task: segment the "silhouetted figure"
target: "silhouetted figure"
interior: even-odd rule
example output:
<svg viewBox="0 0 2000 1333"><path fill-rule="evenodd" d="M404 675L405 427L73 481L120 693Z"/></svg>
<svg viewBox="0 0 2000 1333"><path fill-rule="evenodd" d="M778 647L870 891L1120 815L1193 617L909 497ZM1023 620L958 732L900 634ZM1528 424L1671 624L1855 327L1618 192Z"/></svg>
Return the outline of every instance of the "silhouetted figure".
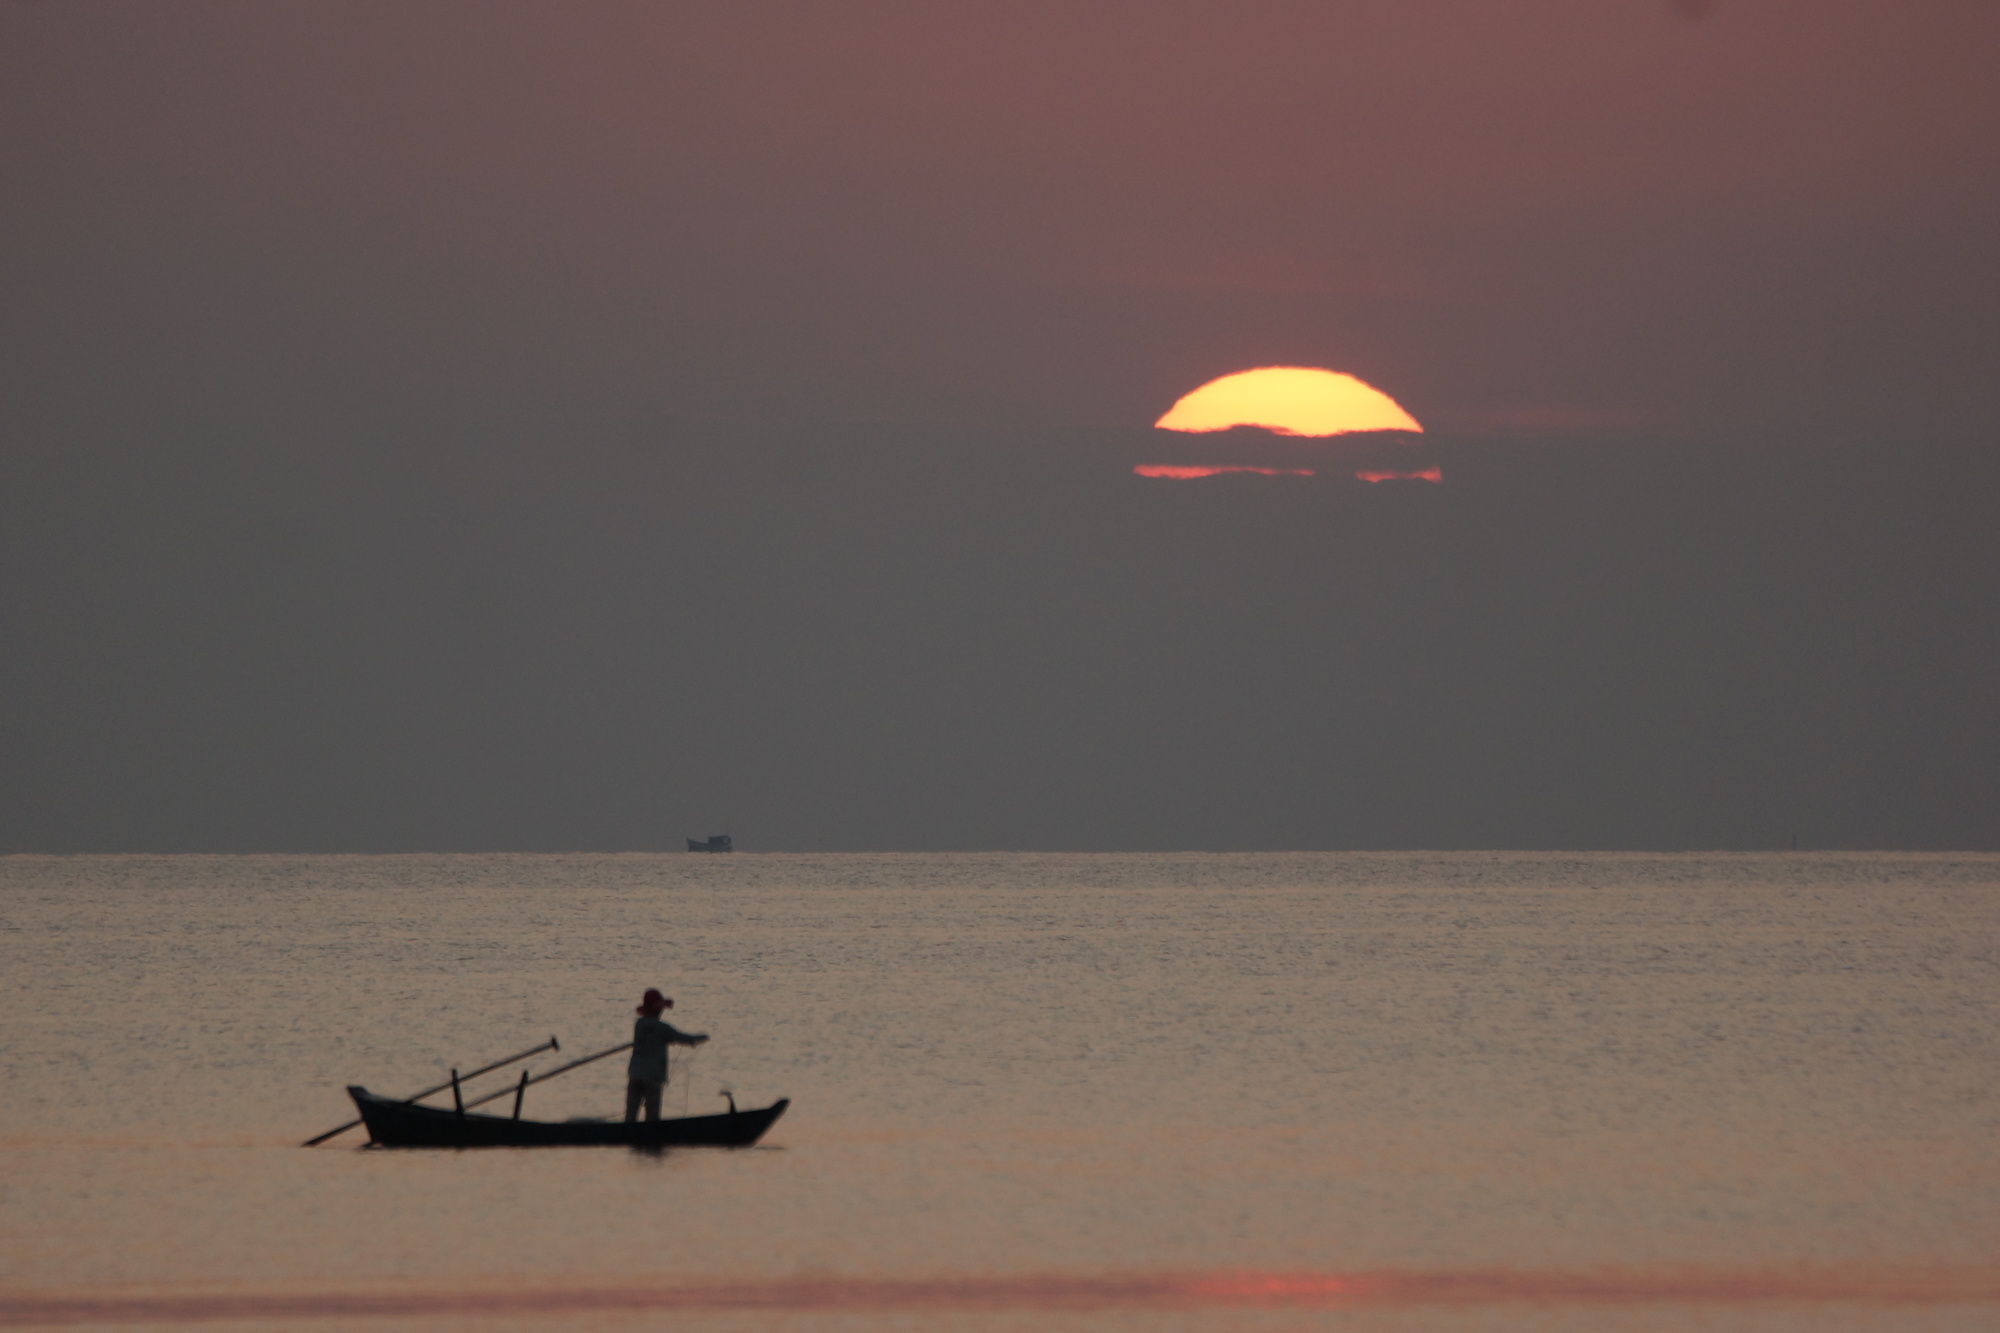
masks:
<svg viewBox="0 0 2000 1333"><path fill-rule="evenodd" d="M672 1007L674 1002L656 989L647 989L638 1008L628 1069L625 1121L633 1124L643 1101L648 1122L659 1121L663 1090L668 1077L667 1047L672 1044L697 1046L709 1040L708 1035L683 1033L660 1018L661 1012Z"/></svg>

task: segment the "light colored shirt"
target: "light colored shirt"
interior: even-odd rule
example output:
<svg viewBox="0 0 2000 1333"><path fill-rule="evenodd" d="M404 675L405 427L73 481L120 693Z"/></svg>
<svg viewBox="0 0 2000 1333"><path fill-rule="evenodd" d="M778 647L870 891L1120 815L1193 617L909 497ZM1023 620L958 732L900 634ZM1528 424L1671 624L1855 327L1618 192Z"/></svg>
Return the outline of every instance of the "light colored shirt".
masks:
<svg viewBox="0 0 2000 1333"><path fill-rule="evenodd" d="M702 1038L684 1033L657 1017L642 1014L635 1022L632 1049L628 1065L628 1080L665 1083L668 1076L667 1048L670 1044L697 1045Z"/></svg>

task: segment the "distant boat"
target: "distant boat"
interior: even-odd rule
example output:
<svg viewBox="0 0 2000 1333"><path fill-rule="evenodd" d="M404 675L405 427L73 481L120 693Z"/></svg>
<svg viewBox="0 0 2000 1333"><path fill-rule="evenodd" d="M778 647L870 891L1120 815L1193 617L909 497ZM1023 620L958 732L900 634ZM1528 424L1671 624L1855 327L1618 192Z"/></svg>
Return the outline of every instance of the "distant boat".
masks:
<svg viewBox="0 0 2000 1333"><path fill-rule="evenodd" d="M362 1116L374 1144L384 1147L453 1147L621 1146L642 1147L693 1146L744 1147L755 1143L790 1104L787 1098L757 1110L738 1111L731 1099L731 1110L721 1114L633 1123L610 1121L539 1122L416 1105L371 1093L361 1086L348 1086L348 1092Z"/></svg>
<svg viewBox="0 0 2000 1333"><path fill-rule="evenodd" d="M687 838L687 851L692 852L733 852L733 842L729 835L713 835L703 840Z"/></svg>

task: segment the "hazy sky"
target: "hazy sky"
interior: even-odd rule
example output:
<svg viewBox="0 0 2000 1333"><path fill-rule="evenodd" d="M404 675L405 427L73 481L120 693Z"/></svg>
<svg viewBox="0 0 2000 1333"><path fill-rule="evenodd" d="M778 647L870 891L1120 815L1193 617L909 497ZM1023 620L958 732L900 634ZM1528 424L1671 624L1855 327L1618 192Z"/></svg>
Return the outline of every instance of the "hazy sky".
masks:
<svg viewBox="0 0 2000 1333"><path fill-rule="evenodd" d="M1033 0L703 4L614 0L17 0L0 4L0 850L647 849L726 830L746 849L1568 847L2000 847L2000 374L2000 7L1989 0ZM1428 427L1420 443L1168 435L1149 423L1205 379L1264 363L1333 367L1386 389ZM1136 463L1309 466L1315 478L1140 479ZM1355 481L1381 467L1440 467L1443 483Z"/></svg>

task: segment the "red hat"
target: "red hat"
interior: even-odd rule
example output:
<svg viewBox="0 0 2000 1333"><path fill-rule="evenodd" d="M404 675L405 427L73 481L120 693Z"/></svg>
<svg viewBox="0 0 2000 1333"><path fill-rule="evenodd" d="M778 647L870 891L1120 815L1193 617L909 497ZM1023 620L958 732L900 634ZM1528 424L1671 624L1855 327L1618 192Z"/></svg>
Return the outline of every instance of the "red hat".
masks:
<svg viewBox="0 0 2000 1333"><path fill-rule="evenodd" d="M671 1008L673 1003L671 999L665 996L657 989L649 988L644 993L641 1004L635 1012L641 1013L656 1012L663 1009Z"/></svg>

